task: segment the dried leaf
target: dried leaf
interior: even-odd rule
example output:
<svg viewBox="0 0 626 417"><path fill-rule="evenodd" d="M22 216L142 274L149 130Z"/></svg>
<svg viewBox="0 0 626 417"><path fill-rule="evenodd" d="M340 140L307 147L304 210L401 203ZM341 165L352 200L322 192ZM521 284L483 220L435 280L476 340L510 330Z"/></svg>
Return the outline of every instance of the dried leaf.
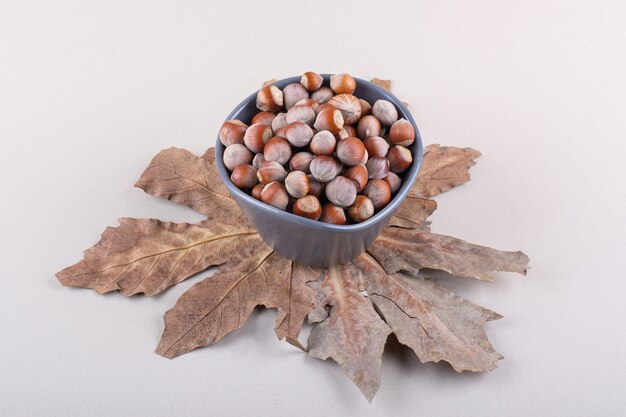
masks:
<svg viewBox="0 0 626 417"><path fill-rule="evenodd" d="M261 88L266 87L266 86L274 84L277 80L273 78L273 79L268 80L262 83L262 84Z"/></svg>
<svg viewBox="0 0 626 417"><path fill-rule="evenodd" d="M219 177L215 163L215 149L211 148L201 157L197 157L187 150L175 148L170 148L161 151L156 155L135 185L149 194L165 198L192 208L202 214L212 217L219 212L229 212L236 216L242 216L236 204L231 198L225 186ZM220 221L226 221L225 215L220 215Z"/></svg>
<svg viewBox="0 0 626 417"><path fill-rule="evenodd" d="M297 339L304 319L311 308L314 294L310 289L304 289L305 282L319 278L314 269L295 265L276 253L259 238L255 240L249 240L247 246L237 250L229 264L221 268L212 276L192 286L165 315L165 329L157 350L160 355L170 358L186 353L198 347L211 345L233 331L243 326L256 306L263 305L268 308L277 308L279 311L276 323L276 332L279 338L287 337L289 342L304 349Z"/></svg>
<svg viewBox="0 0 626 417"><path fill-rule="evenodd" d="M480 156L480 152L470 148L444 147L437 144L430 145L425 149L421 168L417 178L410 192L410 195L425 198L429 198L442 193L454 187L464 183L470 180L469 169L476 164L474 160Z"/></svg>
<svg viewBox="0 0 626 417"><path fill-rule="evenodd" d="M499 314L474 304L460 297L456 296L446 289L429 280L398 274L388 275L376 260L365 253L354 262L362 270L369 296L401 343L410 347L422 362L437 362L443 360L451 364L457 372L467 371L482 372L494 369L502 356L495 351L488 339L483 327L485 322L502 318Z"/></svg>
<svg viewBox="0 0 626 417"><path fill-rule="evenodd" d="M381 79L375 77L369 81L372 82L372 83L390 92L392 91L392 84L391 80L387 80Z"/></svg>
<svg viewBox="0 0 626 417"><path fill-rule="evenodd" d="M417 228L424 224L426 220L437 208L437 203L433 200L417 197L409 194L398 208L392 217L388 225L389 226L395 226L405 228Z"/></svg>
<svg viewBox="0 0 626 417"><path fill-rule="evenodd" d="M380 387L381 358L387 338L391 330L374 310L371 302L359 293L364 289L360 271L351 264L330 267L327 271L325 279L319 288L320 292L316 312L329 305L330 309L328 316L319 323L315 324L309 338L309 355L324 360L331 358L339 364L344 372L357 386L370 402Z"/></svg>
<svg viewBox="0 0 626 417"><path fill-rule="evenodd" d="M491 282L495 279L493 273L497 271L515 272L525 275L528 269L529 257L520 251L514 252L507 252L472 244L457 238L431 233L427 231L396 228L386 228L368 249L369 253L381 263L387 273L392 274L401 270L414 274L423 268L438 269L460 277L467 277Z"/></svg>
<svg viewBox="0 0 626 417"><path fill-rule="evenodd" d="M228 262L239 245L251 236L257 236L255 230L244 225L232 226L219 222L203 222L197 225L183 223L179 224L149 219L120 218L120 227L111 227L106 229L98 243L85 251L83 260L57 273L56 276L63 285L95 289L99 294L119 289L123 295L128 296L141 293L152 296L213 265L220 265Z"/></svg>

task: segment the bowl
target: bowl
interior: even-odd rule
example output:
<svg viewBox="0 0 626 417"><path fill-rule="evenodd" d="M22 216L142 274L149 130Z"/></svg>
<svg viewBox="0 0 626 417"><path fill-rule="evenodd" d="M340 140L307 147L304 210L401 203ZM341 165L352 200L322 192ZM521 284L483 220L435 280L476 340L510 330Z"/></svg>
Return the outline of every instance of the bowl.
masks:
<svg viewBox="0 0 626 417"><path fill-rule="evenodd" d="M253 223L263 240L281 255L304 265L327 267L333 265L350 262L361 254L376 238L387 224L391 217L407 195L417 176L421 164L423 147L418 128L411 114L398 98L389 92L368 81L356 78L356 88L354 95L373 104L381 98L395 104L399 117L407 119L413 125L416 135L415 142L408 148L412 151L413 163L410 168L401 175L403 181L401 187L392 199L389 204L369 219L361 223L346 225L335 225L309 219L275 208L256 199L234 185L230 179L230 172L223 163L223 152L225 148L218 137L216 143L216 158L219 174L233 198L249 220ZM238 119L249 125L252 118L259 111L256 107L257 91L238 105L225 120ZM275 82L274 85L282 89L289 84L300 82L300 75ZM329 86L330 74L323 74L324 85Z"/></svg>

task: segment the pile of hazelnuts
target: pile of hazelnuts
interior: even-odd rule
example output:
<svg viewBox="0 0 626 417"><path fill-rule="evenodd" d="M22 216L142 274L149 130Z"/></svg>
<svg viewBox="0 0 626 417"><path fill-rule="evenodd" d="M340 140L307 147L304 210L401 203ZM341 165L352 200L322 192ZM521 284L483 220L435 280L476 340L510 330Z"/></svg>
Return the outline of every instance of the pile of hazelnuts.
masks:
<svg viewBox="0 0 626 417"><path fill-rule="evenodd" d="M334 224L345 224L363 222L387 205L402 183L400 175L410 167L413 161L411 152L407 147L415 141L415 131L410 121L399 119L396 107L388 100L379 100L372 104L353 95L357 83L349 74L337 74L330 77L330 86L323 86L323 76L313 72L305 72L299 83L289 84L281 90L274 85L264 86L258 93L255 106L262 111L254 115L249 126L239 120L227 120L221 127L219 137L225 148L223 155L223 163L231 172L231 179L234 184L269 205L311 219Z"/></svg>

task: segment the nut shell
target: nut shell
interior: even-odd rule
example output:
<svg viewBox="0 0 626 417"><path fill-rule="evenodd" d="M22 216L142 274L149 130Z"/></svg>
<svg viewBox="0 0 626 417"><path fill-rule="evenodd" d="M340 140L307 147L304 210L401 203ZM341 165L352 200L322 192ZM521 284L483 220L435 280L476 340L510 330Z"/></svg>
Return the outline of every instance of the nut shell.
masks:
<svg viewBox="0 0 626 417"><path fill-rule="evenodd" d="M283 98L284 106L286 110L290 110L295 104L301 100L309 98L309 94L305 88L299 83L292 83L283 88Z"/></svg>
<svg viewBox="0 0 626 417"><path fill-rule="evenodd" d="M286 119L286 113L278 113L274 119L272 121L271 126L273 131L275 132L281 128L283 128L288 125L288 123Z"/></svg>
<svg viewBox="0 0 626 417"><path fill-rule="evenodd" d="M305 105L295 105L287 112L286 121L290 124L294 122L302 122L310 126L312 126L316 118L316 114L313 107Z"/></svg>
<svg viewBox="0 0 626 417"><path fill-rule="evenodd" d="M267 184L274 181L283 181L287 177L287 173L282 165L275 161L264 161L261 165L256 174L258 181L262 183Z"/></svg>
<svg viewBox="0 0 626 417"><path fill-rule="evenodd" d="M317 115L314 124L314 128L319 131L326 130L330 131L332 133L336 133L340 131L344 126L344 119L341 111L337 109L332 106L328 105L323 108Z"/></svg>
<svg viewBox="0 0 626 417"><path fill-rule="evenodd" d="M361 106L359 101L356 97L351 94L340 94L331 98L327 103L331 105L341 111L344 119L344 124L351 125L357 122L361 116Z"/></svg>
<svg viewBox="0 0 626 417"><path fill-rule="evenodd" d="M259 200L261 200L261 193L263 189L265 186L265 184L259 183L258 183L252 188L251 192L251 196L256 199Z"/></svg>
<svg viewBox="0 0 626 417"><path fill-rule="evenodd" d="M269 85L260 89L257 94L256 103L257 108L263 111L278 111L282 109L283 103L283 94L281 90L277 87L273 85Z"/></svg>
<svg viewBox="0 0 626 417"><path fill-rule="evenodd" d="M247 130L244 136L244 143L252 152L257 153L263 152L265 145L269 140L272 136L272 131L271 127L265 124L261 123L257 123L250 126Z"/></svg>
<svg viewBox="0 0 626 417"><path fill-rule="evenodd" d="M337 157L340 161L346 165L352 166L359 164L364 158L366 150L364 144L360 139L353 137L349 137L339 141L336 147Z"/></svg>
<svg viewBox="0 0 626 417"><path fill-rule="evenodd" d="M310 91L314 91L318 89L322 86L323 81L323 77L319 74L314 72L308 71L303 74L301 78L300 82L306 90Z"/></svg>
<svg viewBox="0 0 626 417"><path fill-rule="evenodd" d="M331 203L326 203L322 208L322 212L319 220L325 223L342 225L346 223L346 217L344 209L341 207L336 206Z"/></svg>
<svg viewBox="0 0 626 417"><path fill-rule="evenodd" d="M247 164L241 164L234 168L231 174L231 180L237 187L245 189L254 187L258 182L257 173L257 169L251 165Z"/></svg>
<svg viewBox="0 0 626 417"><path fill-rule="evenodd" d="M271 182L265 186L261 192L261 199L263 202L281 210L285 210L289 202L289 197L284 185L278 182Z"/></svg>
<svg viewBox="0 0 626 417"><path fill-rule="evenodd" d="M273 120L276 116L276 114L272 112L260 112L256 114L252 118L251 122L252 124L261 123L265 124L271 127Z"/></svg>
<svg viewBox="0 0 626 417"><path fill-rule="evenodd" d="M295 147L303 147L308 145L314 133L310 126L305 123L301 122L293 122L286 126L284 132L287 139L290 144Z"/></svg>
<svg viewBox="0 0 626 417"><path fill-rule="evenodd" d="M287 141L287 140L281 137L275 136L268 141L265 146L263 150L263 156L266 161L275 161L282 165L286 164L291 157L292 153L291 147Z"/></svg>
<svg viewBox="0 0 626 417"><path fill-rule="evenodd" d="M233 144L242 144L245 142L243 140L248 126L242 122L236 119L224 121L219 133L219 137L221 142L224 146L229 146Z"/></svg>
<svg viewBox="0 0 626 417"><path fill-rule="evenodd" d="M383 179L389 184L390 190L392 194L397 192L399 189L401 185L402 181L398 175L393 172L389 172Z"/></svg>
<svg viewBox="0 0 626 417"><path fill-rule="evenodd" d="M362 117L368 115L372 114L372 106L370 103L363 99L359 99L359 101L361 105L361 113Z"/></svg>
<svg viewBox="0 0 626 417"><path fill-rule="evenodd" d="M394 105L390 102L386 100L377 100L372 108L372 113L379 121L383 126L391 126L394 122L398 120L398 114L397 110Z"/></svg>
<svg viewBox="0 0 626 417"><path fill-rule="evenodd" d="M231 171L235 169L236 166L244 164L251 164L253 157L252 153L245 145L236 143L226 147L224 151L223 158L224 165Z"/></svg>
<svg viewBox="0 0 626 417"><path fill-rule="evenodd" d="M390 146L382 137L376 136L370 136L363 141L365 147L370 157L378 156L379 157L385 157L387 154Z"/></svg>
<svg viewBox="0 0 626 417"><path fill-rule="evenodd" d="M415 130L412 124L408 120L404 119L399 119L391 126L389 134L389 138L392 144L396 145L407 146L411 145L415 139Z"/></svg>
<svg viewBox="0 0 626 417"><path fill-rule="evenodd" d="M324 187L324 185L320 182L315 179L310 173L307 177L308 177L309 187L309 195L313 195L319 198L322 194Z"/></svg>
<svg viewBox="0 0 626 417"><path fill-rule="evenodd" d="M309 190L309 185L307 176L304 172L300 171L291 171L285 179L285 186L288 194L295 198L301 198L308 194Z"/></svg>
<svg viewBox="0 0 626 417"><path fill-rule="evenodd" d="M357 129L358 137L364 140L371 136L380 136L381 130L381 124L375 116L371 115L368 115L361 118L358 123Z"/></svg>
<svg viewBox="0 0 626 417"><path fill-rule="evenodd" d="M389 170L395 173L399 173L403 172L410 167L413 161L412 155L409 149L399 145L396 145L391 148L388 153L387 156L390 165Z"/></svg>
<svg viewBox="0 0 626 417"><path fill-rule="evenodd" d="M318 181L323 183L328 182L335 178L337 176L340 169L337 162L332 158L328 156L319 155L315 157L310 164L310 171L314 178Z"/></svg>
<svg viewBox="0 0 626 417"><path fill-rule="evenodd" d="M295 201L293 205L293 213L299 216L311 219L312 220L319 220L322 210L321 205L317 197L311 195L307 195Z"/></svg>
<svg viewBox="0 0 626 417"><path fill-rule="evenodd" d="M344 171L342 175L349 179L353 180L357 189L357 192L361 192L368 183L368 173L365 164L359 164L354 166L353 166Z"/></svg>
<svg viewBox="0 0 626 417"><path fill-rule="evenodd" d="M375 210L379 210L384 207L388 204L391 198L391 193L389 185L384 179L371 179L363 190L363 195L368 197L371 201Z"/></svg>
<svg viewBox="0 0 626 417"><path fill-rule="evenodd" d="M356 82L353 77L348 74L342 73L340 74L335 74L330 77L330 86L333 91L337 94L352 94L356 88Z"/></svg>
<svg viewBox="0 0 626 417"><path fill-rule="evenodd" d="M325 194L329 201L335 205L342 207L349 207L355 200L357 193L356 187L353 181L347 178L340 176L338 176L327 184L325 190Z"/></svg>
<svg viewBox="0 0 626 417"><path fill-rule="evenodd" d="M302 171L306 173L310 173L309 167L311 162L314 157L314 155L308 152L299 152L294 154L289 161L289 166L292 171Z"/></svg>
<svg viewBox="0 0 626 417"><path fill-rule="evenodd" d="M366 166L368 173L369 179L381 179L385 177L389 172L389 162L386 158L382 157L372 157L367 161Z"/></svg>
<svg viewBox="0 0 626 417"><path fill-rule="evenodd" d="M314 100L319 104L323 104L328 102L334 95L334 93L331 88L324 86L323 86L318 89L312 93L311 92L310 98Z"/></svg>
<svg viewBox="0 0 626 417"><path fill-rule="evenodd" d="M372 217L375 210L372 201L367 197L363 195L358 195L355 200L353 204L348 208L348 213L351 219L357 223L362 222Z"/></svg>
<svg viewBox="0 0 626 417"><path fill-rule="evenodd" d="M327 130L323 130L315 134L311 140L310 145L310 150L316 155L323 155L330 156L334 152L336 144L337 143L335 137L331 132Z"/></svg>

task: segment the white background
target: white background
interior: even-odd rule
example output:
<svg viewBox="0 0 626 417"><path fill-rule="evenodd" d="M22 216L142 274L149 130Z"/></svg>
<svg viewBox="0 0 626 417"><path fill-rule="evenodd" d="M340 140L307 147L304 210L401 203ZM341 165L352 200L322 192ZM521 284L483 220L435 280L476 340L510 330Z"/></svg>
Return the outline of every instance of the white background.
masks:
<svg viewBox="0 0 626 417"><path fill-rule="evenodd" d="M390 1L344 2L319 0L306 2L112 1L0 1L0 381L0 416L303 416L307 415L412 416L624 416L626 384L626 228L624 179L626 155L626 7L624 1ZM155 298L132 298L61 287L52 274L80 259L82 251L96 242L101 232L122 216L151 217L177 221L196 221L202 218L190 210L146 195L131 186L152 158L162 147L181 146L199 154L212 144L222 120L236 104L267 79L291 76L307 71L347 72L362 78L391 78L397 95L409 103L425 142L474 147L483 152L468 184L438 198L439 208L433 217L433 230L501 249L527 251L533 263L528 277L502 273L494 284L443 277L442 283L460 294L505 316L487 326L492 343L506 358L491 374L456 374L447 364L421 364L410 351L391 346L384 354L381 390L370 405L334 363L311 359L273 336L274 311L256 312L244 328L210 348L198 350L170 361L153 353L163 328L162 315L204 273Z"/></svg>

